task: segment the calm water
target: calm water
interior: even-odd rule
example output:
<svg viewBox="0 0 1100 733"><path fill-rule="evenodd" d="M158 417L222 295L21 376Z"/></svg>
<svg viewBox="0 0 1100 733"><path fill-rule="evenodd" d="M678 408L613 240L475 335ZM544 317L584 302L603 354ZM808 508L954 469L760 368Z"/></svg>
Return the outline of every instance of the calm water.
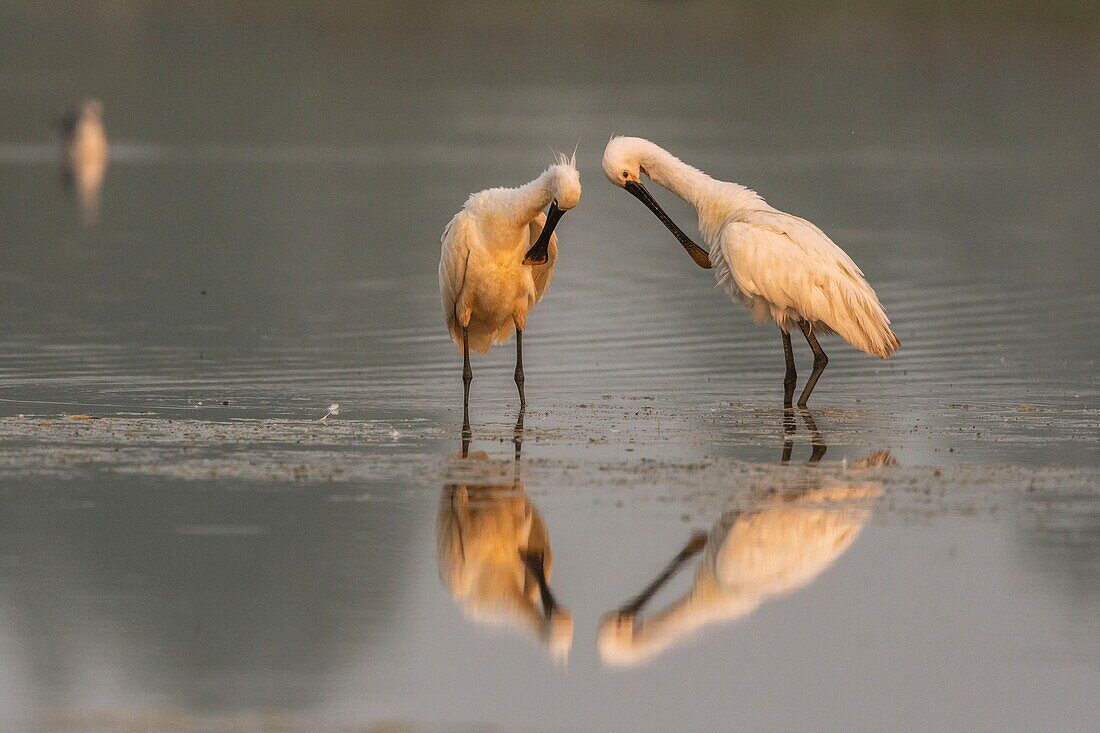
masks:
<svg viewBox="0 0 1100 733"><path fill-rule="evenodd" d="M700 4L383 7L104 5L9 3L0 7L0 683L2 730L366 729L549 731L785 730L1094 730L1100 726L1100 332L1098 183L1100 35L1097 13L1072 6L993 18L979 11L819 10L791 16ZM828 339L831 365L785 451L780 338L730 304L652 216L604 180L598 158L611 132L648 136L717 176L756 187L772 204L815 220L854 256L876 287L904 345L894 360L879 363ZM516 464L511 347L474 359L474 458L459 460L460 362L442 327L436 282L439 231L471 190L525 182L577 144L583 203L560 224L561 256L550 294L531 317L524 344L529 403ZM61 187L51 122L81 99L101 98L112 148L97 225L85 226L75 198ZM534 572L510 595L477 553L516 559L516 549L552 555L553 624L541 613ZM652 582L695 535L696 551L618 638L614 614ZM688 207L655 189L672 216L694 232ZM461 530L462 561L446 550ZM804 378L810 352L795 343ZM334 401L341 415L317 422Z"/></svg>

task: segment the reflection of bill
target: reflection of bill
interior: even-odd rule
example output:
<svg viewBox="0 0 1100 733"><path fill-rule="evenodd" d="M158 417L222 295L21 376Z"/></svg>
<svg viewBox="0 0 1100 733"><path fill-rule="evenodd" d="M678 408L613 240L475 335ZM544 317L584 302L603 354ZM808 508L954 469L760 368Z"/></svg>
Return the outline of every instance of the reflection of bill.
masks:
<svg viewBox="0 0 1100 733"><path fill-rule="evenodd" d="M706 625L731 621L749 614L767 600L793 591L813 581L850 547L870 517L874 498L882 492L876 483L854 485L816 486L793 492L778 491L761 504L744 511L731 510L722 514L708 535L698 534L676 557L670 565L642 594L602 620L598 636L599 653L605 663L617 666L637 665L684 641ZM692 556L701 551L703 556L688 594L644 619L638 613L653 594ZM879 465L890 461L889 454L877 453L867 461Z"/></svg>
<svg viewBox="0 0 1100 733"><path fill-rule="evenodd" d="M63 182L76 193L85 225L92 226L98 221L100 199L108 161L108 145L103 122L103 108L100 102L92 100L84 103L79 110L67 116L62 122L62 142L61 161Z"/></svg>
<svg viewBox="0 0 1100 733"><path fill-rule="evenodd" d="M479 622L518 629L539 640L554 658L564 661L572 645L573 621L569 611L557 603L549 587L552 559L549 537L542 517L526 496L521 483L490 485L451 484L444 487L440 502L437 531L439 572L441 579L468 617Z"/></svg>

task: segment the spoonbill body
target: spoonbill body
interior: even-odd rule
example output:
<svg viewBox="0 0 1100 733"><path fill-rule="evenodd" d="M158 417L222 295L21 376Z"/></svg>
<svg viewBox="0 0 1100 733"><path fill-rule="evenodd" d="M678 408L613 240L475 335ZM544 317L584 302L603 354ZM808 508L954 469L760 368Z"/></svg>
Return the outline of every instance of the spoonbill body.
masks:
<svg viewBox="0 0 1100 733"><path fill-rule="evenodd" d="M713 268L717 282L731 298L747 306L759 324L771 319L781 331L786 367L784 383L784 407L792 407L796 375L790 332L794 327L802 332L814 353L814 368L796 404L804 408L829 360L815 336L835 332L857 349L885 360L901 345L877 296L854 261L820 229L809 221L771 207L760 195L742 185L717 180L682 161L650 141L633 137L614 137L604 151L603 166L608 179L641 200L668 227L700 267ZM642 173L696 208L700 230L710 252L703 250L676 226L641 182Z"/></svg>
<svg viewBox="0 0 1100 733"><path fill-rule="evenodd" d="M493 188L471 195L462 210L447 224L442 236L439 282L444 318L452 339L463 352L464 412L464 431L469 431L469 394L472 377L469 351L486 352L492 344L505 343L515 331L517 344L515 378L522 408L526 405L522 359L522 334L530 309L542 299L551 281L557 256L557 238L553 231L563 214L580 203L581 187L574 157L561 156L536 179L517 188Z"/></svg>

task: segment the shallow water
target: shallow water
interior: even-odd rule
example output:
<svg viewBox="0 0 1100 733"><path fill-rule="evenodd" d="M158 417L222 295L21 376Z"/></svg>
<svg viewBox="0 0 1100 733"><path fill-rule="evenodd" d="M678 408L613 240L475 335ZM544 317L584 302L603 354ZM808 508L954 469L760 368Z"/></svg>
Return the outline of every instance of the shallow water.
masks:
<svg viewBox="0 0 1100 733"><path fill-rule="evenodd" d="M309 11L245 4L194 12L159 4L79 9L35 3L0 8L0 192L0 684L0 727L13 730L314 729L508 730L1094 730L1100 723L1100 419L1097 179L1099 99L1089 92L1100 62L1095 12L1072 8L995 19L966 9L925 16L863 8L772 16L712 5L621 4L523 12L497 5L415 11L335 6ZM894 360L878 363L829 338L830 367L792 435L780 409L782 360L779 336L730 304L651 215L603 180L598 154L611 131L651 137L718 176L741 182L828 230L867 272L904 344ZM585 199L559 227L562 254L551 290L524 332L528 400L517 461L511 347L474 359L473 459L459 459L460 366L440 320L435 271L440 230L471 190L526 181L577 142ZM540 519L553 554L551 592L574 622L567 664L517 619L519 604L457 596L436 537L452 497L467 493L486 520L465 541L509 546L511 506ZM102 98L112 153L97 224L89 228L59 180L49 121L77 99ZM634 622L654 647L627 667L599 631L601 619L639 594L698 532L709 537ZM693 606L666 632L651 615L694 589ZM686 207L659 189L654 193L688 232L694 225ZM715 565L714 556L756 549L760 561ZM804 379L810 352L795 343ZM734 576L714 586L715 566Z"/></svg>

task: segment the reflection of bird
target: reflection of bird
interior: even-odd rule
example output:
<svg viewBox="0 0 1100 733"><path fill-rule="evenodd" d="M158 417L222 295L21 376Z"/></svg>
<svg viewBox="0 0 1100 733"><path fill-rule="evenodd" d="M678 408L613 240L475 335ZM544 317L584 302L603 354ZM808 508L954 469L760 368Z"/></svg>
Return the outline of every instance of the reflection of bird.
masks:
<svg viewBox="0 0 1100 733"><path fill-rule="evenodd" d="M103 120L103 107L99 101L91 100L84 103L78 110L67 115L61 122L62 139L61 160L63 182L76 191L85 224L94 225L98 218L101 191L106 172L108 156L108 145Z"/></svg>
<svg viewBox="0 0 1100 733"><path fill-rule="evenodd" d="M438 556L440 577L468 616L480 622L518 628L539 639L556 659L566 659L572 643L573 621L568 610L557 604L549 588L552 560L549 536L541 516L526 496L520 483L499 485L447 485L442 492L437 527Z"/></svg>
<svg viewBox="0 0 1100 733"><path fill-rule="evenodd" d="M838 332L850 345L879 358L889 358L900 344L876 295L853 260L813 223L771 207L755 192L743 186L717 180L683 162L655 144L641 138L614 137L605 148L603 167L610 180L640 199L665 223L700 266L715 269L716 278L732 299L741 301L761 323L770 318L781 330L786 363L784 406L791 407L796 376L789 331L794 326L802 331L814 354L814 368L797 403L804 407L828 361L815 334ZM639 180L643 173L696 207L701 232L710 249L709 255L692 242L671 220Z"/></svg>
<svg viewBox="0 0 1100 733"><path fill-rule="evenodd" d="M631 602L604 618L597 637L601 659L612 665L640 664L709 624L727 622L749 614L769 598L789 593L811 582L850 547L871 515L870 499L881 493L875 484L817 487L791 494L785 492L773 493L760 505L747 511L728 511L721 516L708 535L697 534L657 579ZM643 620L637 615L641 608L688 559L699 551L704 553L689 594ZM889 465L892 460L887 452L879 452L864 465Z"/></svg>
<svg viewBox="0 0 1100 733"><path fill-rule="evenodd" d="M472 195L443 231L439 281L443 311L452 339L464 352L464 429L468 429L468 402L472 374L468 351L486 352L492 343L504 343L515 329L517 340L517 355L515 378L522 406L525 402L522 356L522 333L529 309L542 298L550 282L557 254L557 243L553 232L562 214L577 205L582 193L574 158L560 156L557 164L551 166L532 182L516 188L493 188ZM541 211L549 205L547 213Z"/></svg>

